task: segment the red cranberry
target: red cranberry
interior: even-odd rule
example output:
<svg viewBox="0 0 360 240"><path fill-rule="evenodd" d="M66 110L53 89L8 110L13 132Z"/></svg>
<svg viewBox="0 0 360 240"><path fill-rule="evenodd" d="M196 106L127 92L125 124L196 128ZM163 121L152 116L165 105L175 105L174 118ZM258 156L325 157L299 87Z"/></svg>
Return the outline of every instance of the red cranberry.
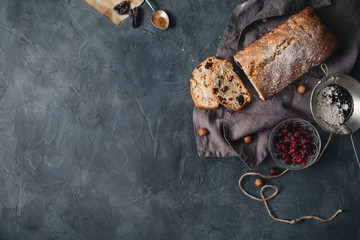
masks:
<svg viewBox="0 0 360 240"><path fill-rule="evenodd" d="M313 155L315 146L312 142L313 140L313 134L307 130L300 127L300 123L296 122L294 123L290 123L286 125L278 131L272 140L273 143L279 158L285 161L286 164L290 164L291 162L295 163L306 164L308 157Z"/></svg>
<svg viewBox="0 0 360 240"><path fill-rule="evenodd" d="M280 172L281 171L277 168L274 167L270 169L270 174L271 176L278 175Z"/></svg>

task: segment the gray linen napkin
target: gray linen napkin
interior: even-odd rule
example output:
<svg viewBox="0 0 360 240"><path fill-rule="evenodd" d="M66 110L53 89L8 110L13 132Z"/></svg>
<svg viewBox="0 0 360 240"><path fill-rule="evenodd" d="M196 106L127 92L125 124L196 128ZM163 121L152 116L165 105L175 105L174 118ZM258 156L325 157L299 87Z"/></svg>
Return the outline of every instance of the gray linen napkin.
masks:
<svg viewBox="0 0 360 240"><path fill-rule="evenodd" d="M195 107L193 113L193 121L198 153L201 157L226 157L237 156L251 169L260 163L268 154L267 144L269 135L273 127L282 120L294 117L301 118L313 122L309 105L311 91L314 86L324 75L319 67L314 68L301 78L265 102L260 99L254 89L239 68L234 65L235 69L252 95L251 103L239 111L233 111L223 107L213 110L199 109ZM330 73L350 73L356 61L359 52L360 42L360 1L356 0L310 0L306 1L290 0L250 0L235 8L229 21L216 55L217 57L233 61L232 55L251 43L279 24L291 15L312 4L316 9L316 13L335 35L339 40L339 48L326 62ZM295 87L301 83L307 86L307 91L303 94L298 94ZM202 127L206 127L210 133L200 138L197 131ZM246 145L243 141L243 137L251 134L252 142Z"/></svg>

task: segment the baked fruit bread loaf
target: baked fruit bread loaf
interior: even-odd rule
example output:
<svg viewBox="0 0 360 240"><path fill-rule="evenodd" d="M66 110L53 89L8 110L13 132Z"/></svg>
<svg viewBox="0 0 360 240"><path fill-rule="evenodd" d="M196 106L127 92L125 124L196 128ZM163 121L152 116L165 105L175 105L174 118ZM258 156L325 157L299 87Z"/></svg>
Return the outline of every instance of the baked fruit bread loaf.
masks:
<svg viewBox="0 0 360 240"><path fill-rule="evenodd" d="M250 81L257 91L261 99L265 100L277 93L303 75L309 70L323 61L331 55L338 46L338 42L336 38L320 20L314 13L314 7L308 7L289 18L278 26L251 44L234 55L234 60L244 71Z"/></svg>
<svg viewBox="0 0 360 240"><path fill-rule="evenodd" d="M216 99L225 107L236 111L240 110L247 102L250 102L250 95L248 91L245 87L240 79L234 71L232 65L229 61L223 60L213 64L210 74L209 78L209 82L211 90Z"/></svg>
<svg viewBox="0 0 360 240"><path fill-rule="evenodd" d="M192 74L192 79L191 77L190 82L191 94L196 107L201 108L210 109L214 109L219 107L219 103L212 93L210 89L208 80L211 68L215 62L224 61L218 59L214 57L209 57L195 68Z"/></svg>

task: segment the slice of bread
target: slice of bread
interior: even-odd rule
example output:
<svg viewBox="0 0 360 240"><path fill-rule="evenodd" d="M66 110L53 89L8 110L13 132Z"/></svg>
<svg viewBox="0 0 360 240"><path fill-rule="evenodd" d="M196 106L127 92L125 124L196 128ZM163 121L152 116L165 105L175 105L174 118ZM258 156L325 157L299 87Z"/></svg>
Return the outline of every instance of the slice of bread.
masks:
<svg viewBox="0 0 360 240"><path fill-rule="evenodd" d="M196 107L200 108L209 109L215 109L219 107L219 103L212 93L210 89L209 82L209 75L211 71L212 66L216 63L224 60L220 60L214 57L209 57L195 68L192 74L192 79L191 77L190 82L191 94Z"/></svg>
<svg viewBox="0 0 360 240"><path fill-rule="evenodd" d="M210 74L209 79L209 84L212 92L215 97L221 104L227 108L237 111L241 109L247 102L250 102L250 94L243 84L242 82L235 72L234 72L232 64L228 61L224 60L213 64Z"/></svg>

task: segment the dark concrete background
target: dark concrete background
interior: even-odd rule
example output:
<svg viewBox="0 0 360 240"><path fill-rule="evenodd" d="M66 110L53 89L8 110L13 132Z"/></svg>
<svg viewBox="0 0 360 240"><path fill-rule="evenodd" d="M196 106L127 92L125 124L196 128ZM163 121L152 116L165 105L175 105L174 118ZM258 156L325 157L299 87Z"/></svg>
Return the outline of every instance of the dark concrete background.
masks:
<svg viewBox="0 0 360 240"><path fill-rule="evenodd" d="M189 92L189 80L193 68L205 58L215 53L233 8L244 1L226 0L186 0L152 1L155 7L168 11L171 21L170 29L163 31L154 28L149 21L152 10L144 3L140 8L143 15L141 26L136 29L131 29L127 19L117 27L81 0L70 1L0 0L0 239L255 239L360 239L360 175L348 137L334 137L323 159L315 165L303 171L293 171L282 177L268 182L280 186L280 194L269 203L278 217L289 219L311 214L327 218L340 208L346 210L332 222L326 223L310 220L293 225L275 222L268 216L263 204L249 199L237 187L238 178L249 169L237 158L199 158L196 151L192 122L193 103ZM265 173L275 164L268 158L254 170ZM351 75L360 79L360 62ZM245 185L252 192L257 193L249 178ZM321 131L323 142L328 135Z"/></svg>

